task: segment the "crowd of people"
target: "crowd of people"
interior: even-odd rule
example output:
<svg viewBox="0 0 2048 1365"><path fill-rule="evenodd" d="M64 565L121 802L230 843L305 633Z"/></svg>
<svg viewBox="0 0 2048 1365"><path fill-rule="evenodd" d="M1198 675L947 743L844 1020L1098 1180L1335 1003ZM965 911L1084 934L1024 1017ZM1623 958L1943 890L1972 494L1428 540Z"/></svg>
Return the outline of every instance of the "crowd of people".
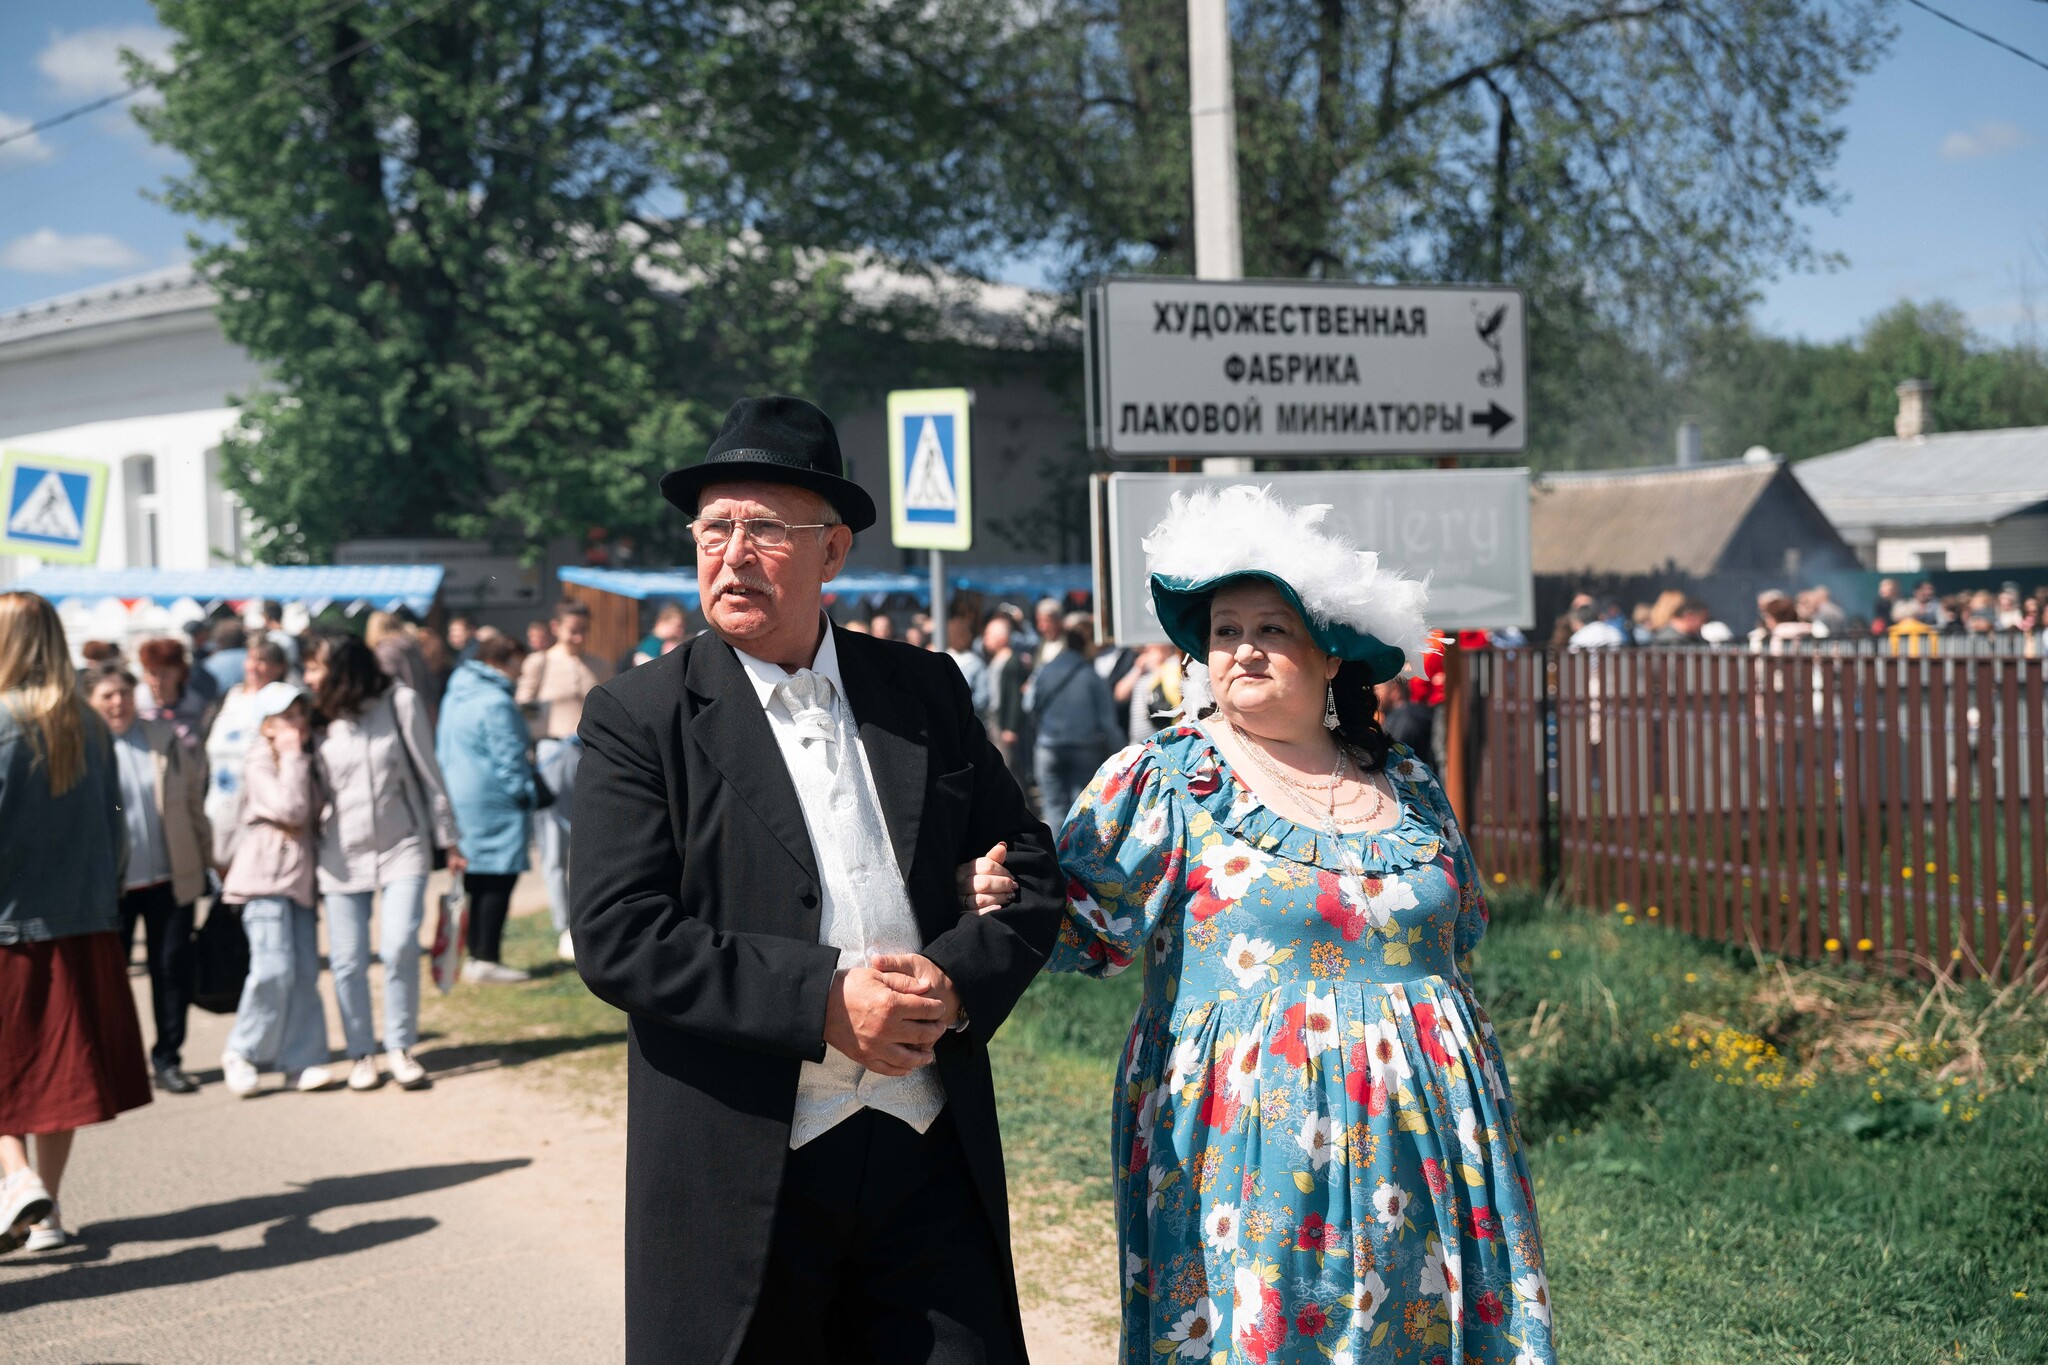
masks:
<svg viewBox="0 0 2048 1365"><path fill-rule="evenodd" d="M0 954L0 1251L55 1249L69 1239L57 1201L75 1130L150 1102L151 1090L190 1095L202 1084L185 1066L186 1023L198 986L200 907L238 922L249 959L219 1068L230 1093L252 1095L272 1070L291 1091L425 1089L432 1081L418 1058L421 937L429 873L444 866L462 885L469 903L464 981L490 985L527 979L501 960L503 927L536 830L562 957L569 958L567 817L574 785L581 700L613 670L586 653L589 608L567 600L531 633L541 648L460 617L442 634L391 612L370 612L363 632L283 629L280 603L197 626L189 639L147 638L128 650L101 640L72 645L53 606L34 593L0 593ZM346 1061L335 1066L319 985L322 918ZM126 979L139 923L150 990L148 1048ZM372 958L382 967L382 1013L372 1013Z"/></svg>
<svg viewBox="0 0 2048 1365"><path fill-rule="evenodd" d="M1909 640L1913 637L2002 637L2031 655L2048 647L2048 585L2023 593L2018 583L2007 581L1996 590L1961 591L1942 596L1931 579L1922 578L1903 591L1899 578L1882 578L1867 612L1856 615L1835 600L1832 589L1822 583L1793 592L1771 589L1757 595L1755 622L1744 631L1716 618L1707 602L1672 588L1652 602L1625 607L1618 601L1580 592L1554 623L1549 642L1553 648L1593 649L1647 645L1747 645L1753 649L1772 649L1803 640Z"/></svg>

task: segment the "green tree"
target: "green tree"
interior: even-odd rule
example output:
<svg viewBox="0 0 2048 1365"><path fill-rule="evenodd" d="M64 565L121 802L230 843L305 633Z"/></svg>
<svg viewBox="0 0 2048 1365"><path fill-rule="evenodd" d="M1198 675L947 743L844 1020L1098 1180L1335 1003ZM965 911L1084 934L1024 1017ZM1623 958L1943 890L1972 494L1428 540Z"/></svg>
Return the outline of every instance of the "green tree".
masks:
<svg viewBox="0 0 2048 1365"><path fill-rule="evenodd" d="M594 525L656 539L676 533L647 489L660 470L702 451L724 403L740 387L800 387L821 335L847 318L843 267L738 235L729 221L656 215L668 149L649 136L667 78L650 63L679 7L626 0L371 0L340 7L323 0L161 0L159 14L178 39L160 107L141 114L148 131L192 164L163 197L212 229L194 247L220 288L222 327L265 366L228 448L227 479L263 527L260 553L281 560L323 556L342 537L424 533L487 534L529 546Z"/></svg>

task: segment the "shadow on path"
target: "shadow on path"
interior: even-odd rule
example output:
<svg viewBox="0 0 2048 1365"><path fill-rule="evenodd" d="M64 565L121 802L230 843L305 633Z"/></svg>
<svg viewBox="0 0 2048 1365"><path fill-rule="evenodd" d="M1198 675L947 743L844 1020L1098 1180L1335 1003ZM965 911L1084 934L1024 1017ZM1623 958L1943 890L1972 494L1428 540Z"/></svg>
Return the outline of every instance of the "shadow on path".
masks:
<svg viewBox="0 0 2048 1365"><path fill-rule="evenodd" d="M622 1044L628 1040L627 1030L619 1029L585 1034L540 1038L453 1044L417 1050L414 1058L437 1078L496 1068L510 1068L557 1055Z"/></svg>
<svg viewBox="0 0 2048 1365"><path fill-rule="evenodd" d="M330 1233L311 1226L311 1217L332 1209L409 1197L452 1187L530 1165L529 1157L431 1166L317 1179L291 1191L240 1198L178 1211L92 1224L80 1229L79 1241L97 1253L43 1261L14 1261L24 1269L56 1262L63 1271L0 1284L0 1316L27 1307L193 1283L362 1251L419 1235L439 1226L437 1218L419 1217L364 1223ZM210 1237L267 1222L261 1246L224 1250L216 1246L193 1247L139 1260L106 1261L104 1248L128 1242L179 1241Z"/></svg>
<svg viewBox="0 0 2048 1365"><path fill-rule="evenodd" d="M532 1164L528 1157L493 1161L430 1166L316 1179L287 1192L245 1197L177 1211L91 1224L79 1230L82 1239L99 1246L141 1241L180 1241L216 1236L235 1229L285 1219L304 1219L334 1208L405 1198L455 1186Z"/></svg>
<svg viewBox="0 0 2048 1365"><path fill-rule="evenodd" d="M67 1265L62 1271L11 1283L0 1283L0 1317L24 1308L201 1282L237 1274L266 1270L361 1251L416 1236L438 1226L437 1219L422 1217L361 1224L329 1234L312 1227L305 1216L294 1216L265 1230L263 1245L227 1251L215 1246L196 1247L134 1261Z"/></svg>

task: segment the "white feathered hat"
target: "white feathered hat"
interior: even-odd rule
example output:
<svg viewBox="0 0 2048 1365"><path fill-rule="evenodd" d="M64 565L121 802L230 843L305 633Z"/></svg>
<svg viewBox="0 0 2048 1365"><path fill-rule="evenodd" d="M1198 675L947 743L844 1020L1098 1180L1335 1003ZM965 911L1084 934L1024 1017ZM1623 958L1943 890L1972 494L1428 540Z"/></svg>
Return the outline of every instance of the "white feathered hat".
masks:
<svg viewBox="0 0 2048 1365"><path fill-rule="evenodd" d="M1225 581L1248 577L1269 580L1299 613L1319 647L1338 658L1367 664L1374 684L1398 676L1405 661L1423 664L1425 584L1379 566L1376 552L1363 551L1321 528L1328 504L1293 507L1273 496L1270 487L1240 485L1173 495L1168 515L1144 540L1153 610L1171 641L1199 662L1206 657L1209 601Z"/></svg>

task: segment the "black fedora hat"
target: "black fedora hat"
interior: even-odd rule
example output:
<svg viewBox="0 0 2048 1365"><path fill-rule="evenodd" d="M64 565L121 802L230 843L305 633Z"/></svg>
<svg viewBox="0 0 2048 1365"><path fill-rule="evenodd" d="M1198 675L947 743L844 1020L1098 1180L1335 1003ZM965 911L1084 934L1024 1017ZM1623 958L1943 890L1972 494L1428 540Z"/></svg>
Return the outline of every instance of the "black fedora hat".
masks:
<svg viewBox="0 0 2048 1365"><path fill-rule="evenodd" d="M694 515L704 486L721 482L775 482L807 489L825 497L850 529L857 532L871 527L877 518L873 500L860 486L844 476L844 464L835 428L824 412L810 402L795 397L772 395L739 399L729 411L703 462L667 473L659 484L665 498L684 512Z"/></svg>

